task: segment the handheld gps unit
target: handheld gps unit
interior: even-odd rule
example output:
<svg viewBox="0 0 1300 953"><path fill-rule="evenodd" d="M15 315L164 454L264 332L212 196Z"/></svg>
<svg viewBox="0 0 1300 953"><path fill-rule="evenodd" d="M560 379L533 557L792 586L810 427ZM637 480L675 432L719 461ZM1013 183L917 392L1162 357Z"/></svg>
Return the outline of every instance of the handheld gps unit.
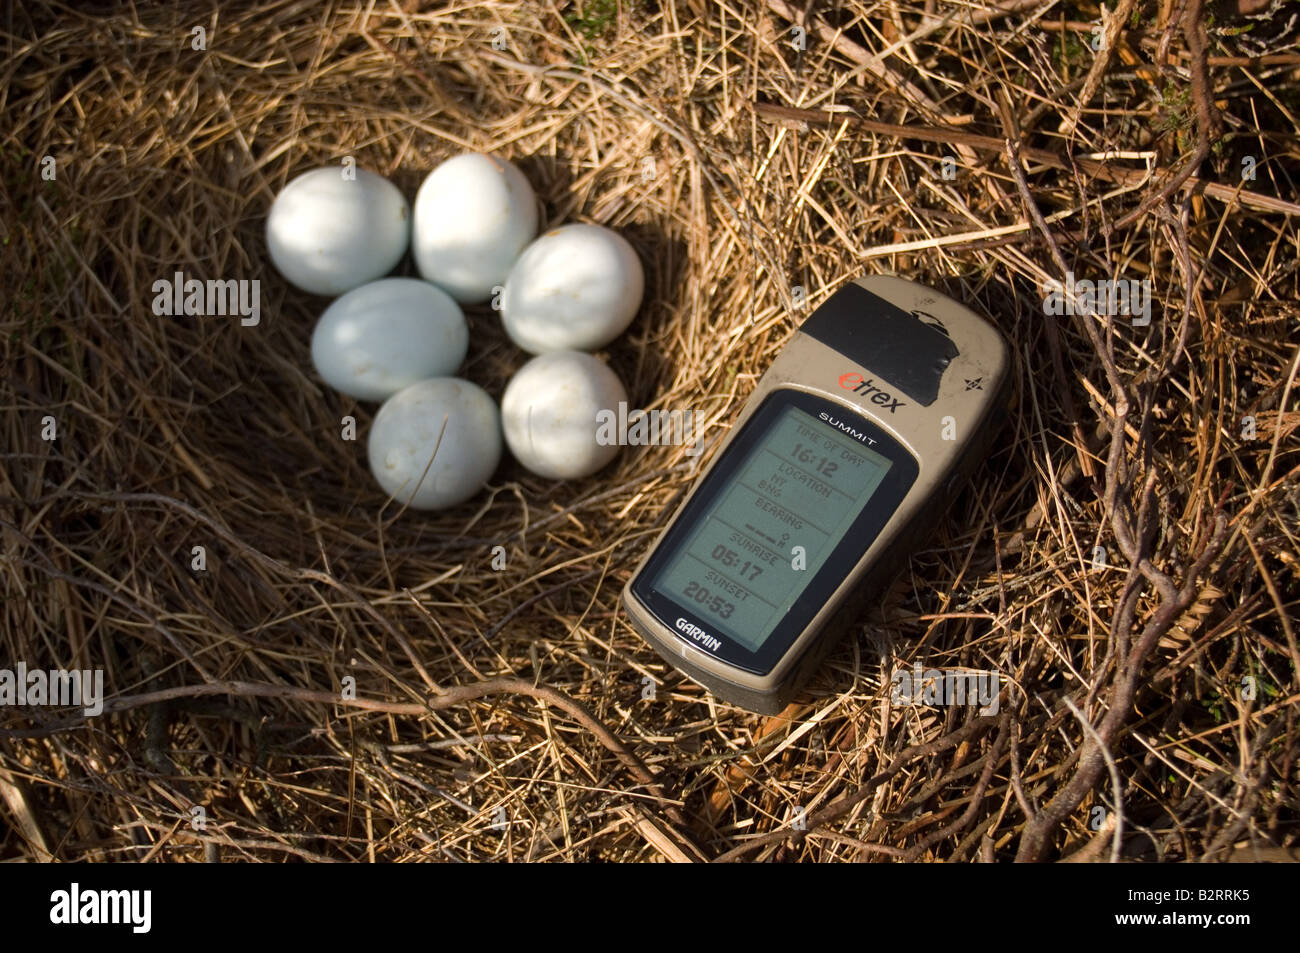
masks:
<svg viewBox="0 0 1300 953"><path fill-rule="evenodd" d="M670 663L724 701L767 715L781 711L873 596L904 566L908 553L919 547L990 445L1010 383L1007 345L992 324L937 291L896 277L870 275L846 285L814 311L764 374L731 431L623 590L623 603L635 629Z"/></svg>

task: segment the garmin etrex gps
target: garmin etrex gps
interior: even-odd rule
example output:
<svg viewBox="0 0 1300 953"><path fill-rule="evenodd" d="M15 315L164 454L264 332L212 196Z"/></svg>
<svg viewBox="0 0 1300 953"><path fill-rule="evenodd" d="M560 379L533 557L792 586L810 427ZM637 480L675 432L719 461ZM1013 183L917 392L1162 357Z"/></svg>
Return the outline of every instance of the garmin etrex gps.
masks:
<svg viewBox="0 0 1300 953"><path fill-rule="evenodd" d="M896 277L874 276L857 279L834 294L809 317L765 373L725 441L624 588L623 601L633 626L666 660L723 700L766 715L781 711L864 607L923 541L989 446L1009 384L1007 345L991 323L934 290Z"/></svg>

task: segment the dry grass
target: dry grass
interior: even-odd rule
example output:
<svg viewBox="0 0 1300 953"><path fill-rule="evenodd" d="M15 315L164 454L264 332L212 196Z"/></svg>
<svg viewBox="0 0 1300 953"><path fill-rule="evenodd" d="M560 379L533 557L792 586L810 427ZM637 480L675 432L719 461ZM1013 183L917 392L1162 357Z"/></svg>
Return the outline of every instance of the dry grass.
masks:
<svg viewBox="0 0 1300 953"><path fill-rule="evenodd" d="M0 666L104 668L110 711L86 723L71 710L5 709L0 715L1 857L73 860L792 859L1189 859L1285 855L1297 838L1297 387L1297 60L1288 12L1249 20L1216 3L1209 33L1182 27L1200 1L1121 3L1101 58L1085 47L1099 14L1091 4L862 2L811 5L805 52L790 43L804 4L691 0L474 4L261 2L87 14L40 1L11 6L2 27L3 316L0 320ZM506 461L485 493L451 513L402 513L375 488L364 463L364 436L373 411L322 387L311 370L307 340L323 302L289 288L268 263L261 224L275 192L296 173L349 156L413 191L437 161L469 148L515 159L543 198L548 220L606 223L632 240L647 266L648 296L637 322L606 354L640 407L696 408L715 440L803 315L849 277L884 268L932 284L991 316L1015 344L1013 422L950 518L812 685L808 703L771 720L721 706L657 659L617 610L621 583L689 481L681 448L630 449L596 479L551 484ZM999 712L889 706L890 672L913 663L997 669L1007 682ZM1064 272L1152 280L1152 323L1043 315L1041 284ZM151 284L178 270L190 277L262 280L262 320L153 316ZM475 309L467 375L497 396L521 360L489 309ZM343 416L356 415L361 441L340 440ZM192 546L207 548L207 571L191 570ZM339 698L351 676L360 702Z"/></svg>

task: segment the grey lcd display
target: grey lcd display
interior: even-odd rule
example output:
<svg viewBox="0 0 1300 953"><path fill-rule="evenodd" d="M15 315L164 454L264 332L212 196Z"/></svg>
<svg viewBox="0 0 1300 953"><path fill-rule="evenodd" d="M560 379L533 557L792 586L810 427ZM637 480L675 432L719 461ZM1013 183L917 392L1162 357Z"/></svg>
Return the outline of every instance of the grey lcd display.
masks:
<svg viewBox="0 0 1300 953"><path fill-rule="evenodd" d="M705 516L666 561L650 585L753 652L759 649L859 516L891 467L893 461L797 407L785 407L716 496Z"/></svg>

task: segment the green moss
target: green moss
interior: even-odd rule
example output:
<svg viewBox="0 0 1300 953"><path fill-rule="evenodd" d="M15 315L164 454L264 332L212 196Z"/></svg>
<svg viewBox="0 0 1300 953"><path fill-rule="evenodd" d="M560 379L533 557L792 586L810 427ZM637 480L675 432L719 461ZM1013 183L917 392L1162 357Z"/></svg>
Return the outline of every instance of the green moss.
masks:
<svg viewBox="0 0 1300 953"><path fill-rule="evenodd" d="M1179 89L1170 85L1161 90L1160 111L1153 126L1159 131L1176 133L1179 147L1184 148L1190 138L1188 134L1193 127L1193 118L1191 112L1191 94L1188 88Z"/></svg>
<svg viewBox="0 0 1300 953"><path fill-rule="evenodd" d="M1095 55L1093 50L1076 34L1063 30L1059 35L1059 42L1053 45L1051 54L1053 63L1059 73L1066 74L1085 69L1090 65Z"/></svg>
<svg viewBox="0 0 1300 953"><path fill-rule="evenodd" d="M603 36L613 23L618 11L618 0L581 0L564 14L565 21L576 31L588 39L595 39Z"/></svg>
<svg viewBox="0 0 1300 953"><path fill-rule="evenodd" d="M1223 724L1226 720L1224 703L1225 699L1221 692L1216 691L1210 698L1203 702L1203 705L1217 724Z"/></svg>
<svg viewBox="0 0 1300 953"><path fill-rule="evenodd" d="M574 31L587 40L596 40L604 37L613 26L619 9L619 0L578 0L563 15L565 21ZM581 65L587 65L597 51L594 44L585 42L580 44L579 59Z"/></svg>

